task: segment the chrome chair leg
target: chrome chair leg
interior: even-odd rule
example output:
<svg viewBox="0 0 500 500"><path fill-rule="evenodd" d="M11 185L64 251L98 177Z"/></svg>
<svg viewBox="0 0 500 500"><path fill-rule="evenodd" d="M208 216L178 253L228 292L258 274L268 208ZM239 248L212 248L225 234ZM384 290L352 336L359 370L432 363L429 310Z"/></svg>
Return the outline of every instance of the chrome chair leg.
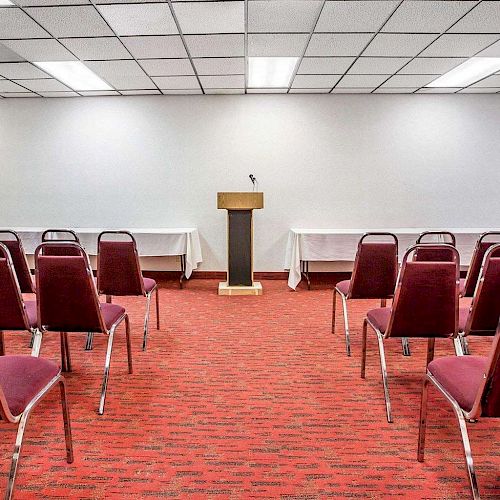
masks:
<svg viewBox="0 0 500 500"><path fill-rule="evenodd" d="M160 328L160 316L159 293L159 288L157 285L156 290L156 312L157 326L157 330L161 329Z"/></svg>
<svg viewBox="0 0 500 500"><path fill-rule="evenodd" d="M86 341L85 350L92 350L93 348L93 341L94 333L92 332L88 332L87 335Z"/></svg>
<svg viewBox="0 0 500 500"><path fill-rule="evenodd" d="M462 336L459 336L462 347L462 350L464 355L470 355L470 353L468 345L468 341L466 337Z"/></svg>
<svg viewBox="0 0 500 500"><path fill-rule="evenodd" d="M362 348L361 369L361 378L365 378L366 359L367 341L367 320L365 319L363 323L362 338Z"/></svg>
<svg viewBox="0 0 500 500"><path fill-rule="evenodd" d="M125 315L126 340L127 346L128 368L129 375L133 373L132 358L131 340L130 329L130 324L128 315Z"/></svg>
<svg viewBox="0 0 500 500"><path fill-rule="evenodd" d="M71 424L69 406L67 398L66 390L66 386L64 378L60 378L59 382L61 402L63 415L64 428L66 448L66 458L68 463L73 463L74 458L73 453L72 439Z"/></svg>
<svg viewBox="0 0 500 500"><path fill-rule="evenodd" d="M38 357L40 354L42 341L43 339L43 335L41 331L36 328L31 332L32 334L33 344L32 349L31 356Z"/></svg>
<svg viewBox="0 0 500 500"><path fill-rule="evenodd" d="M34 340L33 332L32 332L29 344L29 348L33 349L31 348L33 348Z"/></svg>
<svg viewBox="0 0 500 500"><path fill-rule="evenodd" d="M66 351L66 346L63 335L63 332L60 332L60 340L61 360L61 370L62 372L66 372L68 371Z"/></svg>
<svg viewBox="0 0 500 500"><path fill-rule="evenodd" d="M381 333L377 331L376 333L377 335L379 349L381 370L384 392L385 403L386 407L387 420L390 424L393 422L391 410L391 405L389 393L388 380L387 370L386 363L384 347L383 342L383 337Z"/></svg>
<svg viewBox="0 0 500 500"><path fill-rule="evenodd" d="M453 340L454 347L456 356L464 356L463 345L460 337L455 337Z"/></svg>
<svg viewBox="0 0 500 500"><path fill-rule="evenodd" d="M66 366L67 372L71 372L72 371L71 358L67 332L62 332L62 335L64 343L64 350L66 358Z"/></svg>
<svg viewBox="0 0 500 500"><path fill-rule="evenodd" d="M9 473L7 489L5 495L5 500L10 500L12 497L18 466L23 440L25 430L28 419L30 415L30 411L28 410L23 413L19 421L14 450L12 458L10 471Z"/></svg>
<svg viewBox="0 0 500 500"><path fill-rule="evenodd" d="M417 460L420 462L424 462L425 442L426 433L427 417L428 389L429 379L428 379L427 374L424 379L422 391L420 412L419 429L418 443Z"/></svg>
<svg viewBox="0 0 500 500"><path fill-rule="evenodd" d="M146 349L147 344L148 328L149 318L150 308L151 296L151 292L146 295L146 308L144 324L144 328L143 341L142 350L145 351Z"/></svg>
<svg viewBox="0 0 500 500"><path fill-rule="evenodd" d="M334 287L333 294L332 314L331 325L331 330L333 334L335 333L336 315L336 303L337 293L335 288Z"/></svg>
<svg viewBox="0 0 500 500"><path fill-rule="evenodd" d="M101 394L98 411L98 415L102 415L104 412L105 401L109 375L111 358L115 328L114 326L109 332L108 337L108 341L105 361L104 372Z"/></svg>
<svg viewBox="0 0 500 500"><path fill-rule="evenodd" d="M347 301L344 295L342 293L341 296L342 302L344 321L345 335L346 347L346 351L348 356L351 356L350 338L349 327L348 318L347 305Z"/></svg>
<svg viewBox="0 0 500 500"><path fill-rule="evenodd" d="M407 337L402 337L401 339L403 355L406 356L411 356L410 347L409 341Z"/></svg>
<svg viewBox="0 0 500 500"><path fill-rule="evenodd" d="M4 332L0 330L0 356L4 356L5 354L4 337Z"/></svg>

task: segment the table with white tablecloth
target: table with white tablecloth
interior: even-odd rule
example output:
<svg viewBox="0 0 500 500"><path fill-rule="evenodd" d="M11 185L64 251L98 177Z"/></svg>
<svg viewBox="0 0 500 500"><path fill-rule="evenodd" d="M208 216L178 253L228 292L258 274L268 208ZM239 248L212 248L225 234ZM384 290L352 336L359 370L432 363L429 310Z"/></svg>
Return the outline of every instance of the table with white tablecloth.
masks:
<svg viewBox="0 0 500 500"><path fill-rule="evenodd" d="M141 257L176 256L181 256L181 272L187 279L202 261L202 256L199 236L197 228L131 228L127 229L134 237L137 243L138 252ZM18 233L22 241L27 254L33 254L36 248L41 242L42 233L46 228L19 227L12 229ZM71 228L77 235L83 247L89 255L97 255L97 239L99 234L106 229L96 228ZM65 236L56 232L50 232L49 237L54 239Z"/></svg>
<svg viewBox="0 0 500 500"><path fill-rule="evenodd" d="M301 280L303 271L308 271L308 263L312 261L326 262L331 261L345 261L354 262L357 249L358 241L365 232L393 232L399 239L399 257L401 258L407 248L415 242L419 234L427 229L408 228L363 230L357 229L303 229L291 228L289 233L286 251L284 268L289 271L288 285L294 290ZM446 229L455 234L457 247L460 254L461 264L468 265L478 236L489 229Z"/></svg>

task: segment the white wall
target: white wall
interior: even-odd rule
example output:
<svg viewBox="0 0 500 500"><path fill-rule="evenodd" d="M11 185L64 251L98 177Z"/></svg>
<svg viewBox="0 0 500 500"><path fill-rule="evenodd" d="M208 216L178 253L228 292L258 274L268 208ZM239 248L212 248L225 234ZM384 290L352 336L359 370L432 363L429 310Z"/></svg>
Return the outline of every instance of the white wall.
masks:
<svg viewBox="0 0 500 500"><path fill-rule="evenodd" d="M118 97L49 99L0 99L0 226L135 227L173 227L198 226L202 239L205 271L225 269L225 212L216 210L216 191L250 190L249 172L255 174L265 195L265 209L255 213L255 270L282 271L288 227L372 228L421 227L498 227L500 218L500 97L496 95L267 95L240 96Z"/></svg>

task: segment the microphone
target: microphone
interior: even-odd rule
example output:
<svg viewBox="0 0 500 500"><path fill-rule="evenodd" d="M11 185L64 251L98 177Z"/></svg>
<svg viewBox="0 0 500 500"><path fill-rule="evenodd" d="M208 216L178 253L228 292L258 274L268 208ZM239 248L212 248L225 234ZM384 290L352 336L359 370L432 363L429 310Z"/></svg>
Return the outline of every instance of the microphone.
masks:
<svg viewBox="0 0 500 500"><path fill-rule="evenodd" d="M252 182L252 183L255 187L256 179L253 174L250 174L249 177Z"/></svg>

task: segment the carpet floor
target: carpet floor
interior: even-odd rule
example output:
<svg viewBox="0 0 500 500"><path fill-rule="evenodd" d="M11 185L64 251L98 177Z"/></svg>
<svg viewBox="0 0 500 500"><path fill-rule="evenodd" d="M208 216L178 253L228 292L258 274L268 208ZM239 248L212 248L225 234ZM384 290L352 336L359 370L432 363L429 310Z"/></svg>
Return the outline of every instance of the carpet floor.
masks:
<svg viewBox="0 0 500 500"><path fill-rule="evenodd" d="M353 301L349 303L352 332L352 357L346 357L340 306L334 336L330 328L332 292L326 285L291 292L284 281L265 281L263 297L218 297L216 280L193 280L181 291L172 281L161 288L161 329L156 331L153 307L148 351L141 351L144 298L116 299L128 310L132 323L134 374L127 374L124 328L119 329L115 338L105 415L96 415L106 347L105 335L96 335L93 351L84 351L84 334L69 334L74 372L67 374L73 433L75 460L70 466L65 461L62 418L56 390L34 411L27 427L15 492L16 499L65 498L75 499L204 498L250 499L257 498L309 499L332 498L385 498L462 499L470 496L457 423L450 406L431 389L426 455L424 464L416 461L419 400L426 353L426 341L412 341L412 357L403 357L399 340L386 342L394 423L387 424L375 335L369 333L366 381L360 378L361 326L365 311L379 305L373 301ZM468 426L482 498L500 498L500 422L484 420ZM3 423L0 427L0 492L6 482L16 429ZM6 354L28 353L28 334L5 333ZM59 335L46 334L41 353L45 358L59 360ZM474 355L487 353L491 339L473 339L470 344ZM450 340L436 341L436 357L454 353Z"/></svg>

